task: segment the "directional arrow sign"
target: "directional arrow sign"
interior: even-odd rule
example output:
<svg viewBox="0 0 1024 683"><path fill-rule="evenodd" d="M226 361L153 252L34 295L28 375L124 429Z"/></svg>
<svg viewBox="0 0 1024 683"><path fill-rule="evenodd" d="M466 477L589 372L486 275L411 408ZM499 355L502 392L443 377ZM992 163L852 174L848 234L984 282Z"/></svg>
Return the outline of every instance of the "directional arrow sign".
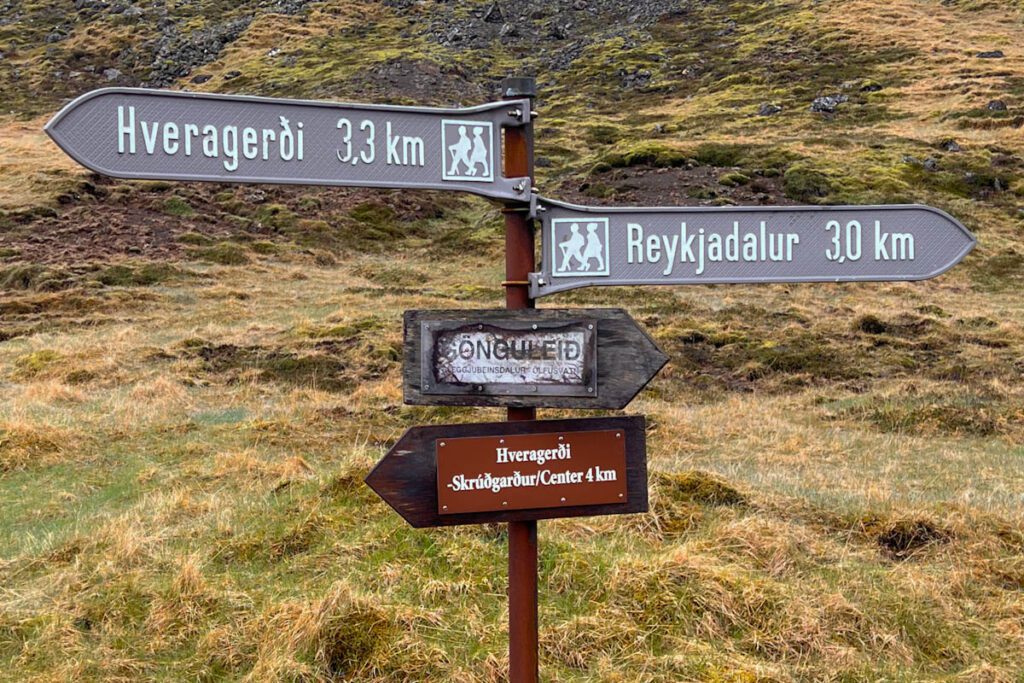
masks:
<svg viewBox="0 0 1024 683"><path fill-rule="evenodd" d="M604 418L431 426L410 429L366 478L366 483L414 528L643 512L648 510L645 429L644 417Z"/></svg>
<svg viewBox="0 0 1024 683"><path fill-rule="evenodd" d="M99 173L120 178L243 183L276 183L314 185L459 190L496 198L516 200L528 195L528 179L502 177L502 126L522 126L530 120L529 100L496 102L468 109L447 109L349 104L123 88L93 90L68 104L46 125L46 131L62 149L81 164Z"/></svg>
<svg viewBox="0 0 1024 683"><path fill-rule="evenodd" d="M408 404L623 409L666 363L668 358L626 312L620 309L519 310L487 310L409 311L405 313L404 380L405 400Z"/></svg>
<svg viewBox="0 0 1024 683"><path fill-rule="evenodd" d="M944 211L925 206L755 207L699 208L591 208L540 199L537 204L543 230L543 272L531 274L531 296L537 297L584 286L794 282L896 281L928 279L939 275L963 259L976 243L972 233Z"/></svg>

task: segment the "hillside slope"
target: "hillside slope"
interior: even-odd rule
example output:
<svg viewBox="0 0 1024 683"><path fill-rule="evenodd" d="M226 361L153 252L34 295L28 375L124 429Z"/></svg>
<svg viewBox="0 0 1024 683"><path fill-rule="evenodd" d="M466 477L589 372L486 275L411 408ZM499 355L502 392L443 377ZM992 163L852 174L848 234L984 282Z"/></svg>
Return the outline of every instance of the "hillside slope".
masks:
<svg viewBox="0 0 1024 683"><path fill-rule="evenodd" d="M627 412L650 416L651 514L542 523L541 625L544 681L1024 681L1024 112L1024 4L1018 0L656 0L255 2L82 0L71 3L0 0L0 610L0 681L500 681L505 670L505 540L498 526L413 532L362 484L364 474L405 429L418 424L497 419L499 411L406 407L401 398L401 319L404 309L501 306L501 213L483 200L430 193L118 182L92 175L61 155L41 127L66 100L96 87L119 85L400 104L472 105L493 98L500 77L527 72L539 77L538 185L546 196L588 204L928 203L951 212L978 235L979 246L961 266L928 283L581 290L542 301L545 306L624 306L652 335L672 360Z"/></svg>

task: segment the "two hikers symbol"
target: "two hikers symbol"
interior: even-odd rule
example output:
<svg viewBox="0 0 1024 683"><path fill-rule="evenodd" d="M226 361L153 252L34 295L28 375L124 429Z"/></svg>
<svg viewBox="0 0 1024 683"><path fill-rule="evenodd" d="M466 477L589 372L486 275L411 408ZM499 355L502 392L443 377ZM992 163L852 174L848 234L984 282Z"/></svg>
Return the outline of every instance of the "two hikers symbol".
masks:
<svg viewBox="0 0 1024 683"><path fill-rule="evenodd" d="M460 165L464 165L466 169L465 176L474 177L478 175L477 165L479 164L483 175L487 176L488 162L488 152L487 145L483 138L484 127L479 126L473 127L473 137L471 141L467 133L467 126L458 126L459 140L448 147L451 157L451 166L448 174L457 177L461 175L459 171Z"/></svg>
<svg viewBox="0 0 1024 683"><path fill-rule="evenodd" d="M586 238L581 233L579 223L572 223L569 236L565 241L558 243L562 253L562 260L558 272L570 271L571 262L574 258L580 264L571 272L589 272L591 268L591 260L596 258L598 271L604 271L606 267L603 246L597 234L598 223L589 223L586 227Z"/></svg>

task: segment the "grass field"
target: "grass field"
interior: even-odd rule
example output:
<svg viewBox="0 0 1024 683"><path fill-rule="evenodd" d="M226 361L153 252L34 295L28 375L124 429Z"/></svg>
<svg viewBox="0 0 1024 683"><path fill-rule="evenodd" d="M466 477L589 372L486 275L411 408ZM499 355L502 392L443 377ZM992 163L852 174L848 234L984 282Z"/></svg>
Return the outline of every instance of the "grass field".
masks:
<svg viewBox="0 0 1024 683"><path fill-rule="evenodd" d="M0 335L0 681L504 681L507 668L506 538L499 525L412 531L361 480L405 430L416 425L501 419L500 410L405 407L401 391L401 319L407 308L499 308L503 275L501 213L485 201L432 194L113 182L80 171L45 140L39 128L63 98L105 83L102 69L117 64L127 85L154 77L141 54L165 13L191 32L252 15L249 25L209 61L167 85L256 94L447 104L485 101L493 79L524 63L540 75L539 180L546 195L586 203L815 203L926 202L950 211L978 235L979 246L961 266L927 283L579 290L542 301L540 305L626 307L671 359L626 413L648 415L651 511L643 515L541 522L541 678L546 681L669 682L897 681L1024 682L1024 127L1024 23L1019 2L852 0L690 3L647 24L626 15L657 3L590 2L594 12L537 4L536 32L504 38L478 15L489 3L459 0L443 10L406 3L310 3L297 11L209 1L176 8L148 2L139 21L83 8L63 19L53 3L21 2L0 34ZM837 91L851 96L832 116L809 112L812 98ZM551 37L566 12L576 12L567 38ZM763 101L784 107L778 116L754 115ZM997 48L1003 59L978 59L976 53ZM579 416L579 412L543 410L541 417ZM440 41L454 25L462 42Z"/></svg>

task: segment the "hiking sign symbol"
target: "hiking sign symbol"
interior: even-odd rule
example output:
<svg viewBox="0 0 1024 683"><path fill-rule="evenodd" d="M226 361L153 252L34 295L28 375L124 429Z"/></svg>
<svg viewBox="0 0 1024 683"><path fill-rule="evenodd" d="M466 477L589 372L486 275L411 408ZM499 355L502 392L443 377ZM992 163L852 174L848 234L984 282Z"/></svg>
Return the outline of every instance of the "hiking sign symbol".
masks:
<svg viewBox="0 0 1024 683"><path fill-rule="evenodd" d="M552 277L564 277L583 274L591 276L609 276L608 239L609 222L607 218L594 218L589 220L557 219L551 221L551 242L553 249L551 256L554 267Z"/></svg>
<svg viewBox="0 0 1024 683"><path fill-rule="evenodd" d="M450 181L491 182L494 178L493 151L491 147L493 138L491 121L451 120L442 120L442 147L447 153L443 169L443 180Z"/></svg>

